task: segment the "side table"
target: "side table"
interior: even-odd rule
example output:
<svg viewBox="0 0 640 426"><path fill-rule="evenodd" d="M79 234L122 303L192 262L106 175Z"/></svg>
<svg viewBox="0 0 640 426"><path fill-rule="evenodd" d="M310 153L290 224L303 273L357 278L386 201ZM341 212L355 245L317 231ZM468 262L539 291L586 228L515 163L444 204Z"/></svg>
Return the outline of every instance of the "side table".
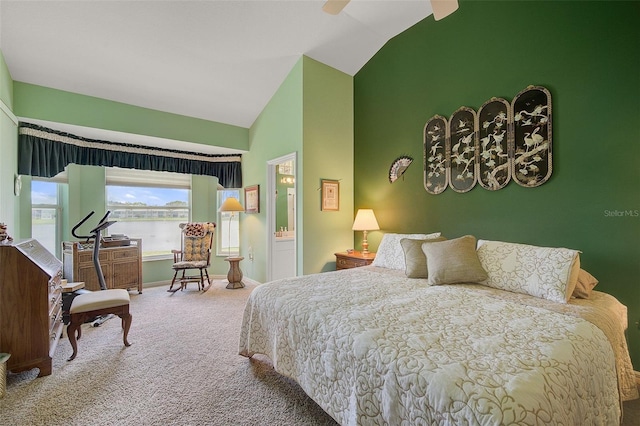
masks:
<svg viewBox="0 0 640 426"><path fill-rule="evenodd" d="M228 289L233 289L242 288L246 286L242 282L243 274L239 266L239 262L245 258L243 257L228 257L223 260L230 262L230 268L227 277L229 284L225 287Z"/></svg>
<svg viewBox="0 0 640 426"><path fill-rule="evenodd" d="M347 269L364 266L370 265L375 258L376 253L368 252L370 253L364 254L359 251L355 251L349 252L345 252L335 253L336 259L336 270Z"/></svg>

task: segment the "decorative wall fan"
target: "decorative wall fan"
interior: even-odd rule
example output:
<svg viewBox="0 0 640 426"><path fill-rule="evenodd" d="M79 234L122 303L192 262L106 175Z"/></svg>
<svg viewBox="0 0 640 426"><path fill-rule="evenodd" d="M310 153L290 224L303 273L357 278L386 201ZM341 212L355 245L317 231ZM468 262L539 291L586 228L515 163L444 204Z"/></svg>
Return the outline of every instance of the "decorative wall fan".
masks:
<svg viewBox="0 0 640 426"><path fill-rule="evenodd" d="M389 179L390 183L395 182L398 178L402 176L406 170L411 164L413 160L412 157L404 155L406 156L401 156L394 160L389 170Z"/></svg>
<svg viewBox="0 0 640 426"><path fill-rule="evenodd" d="M432 8L433 14L435 21L440 20L446 17L458 9L458 0L430 0ZM349 2L351 0L327 0L323 7L323 11L330 14L335 15L339 14Z"/></svg>

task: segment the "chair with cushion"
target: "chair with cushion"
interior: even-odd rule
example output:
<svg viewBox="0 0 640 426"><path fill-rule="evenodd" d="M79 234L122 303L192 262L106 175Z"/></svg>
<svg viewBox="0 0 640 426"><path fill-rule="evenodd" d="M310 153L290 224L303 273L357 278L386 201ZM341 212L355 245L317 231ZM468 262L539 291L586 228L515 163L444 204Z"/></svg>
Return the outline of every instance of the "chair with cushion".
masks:
<svg viewBox="0 0 640 426"><path fill-rule="evenodd" d="M172 250L174 258L173 268L174 274L170 287L168 291L173 293L179 290L183 290L189 282L198 282L198 290L207 291L211 284L207 269L210 265L210 258L211 250L216 224L211 222L205 222L203 223L183 223L178 226L181 228L181 250ZM179 282L179 286L174 289L175 282ZM192 271L190 276L188 271ZM205 277L207 283L205 286Z"/></svg>
<svg viewBox="0 0 640 426"><path fill-rule="evenodd" d="M77 356L77 341L81 336L81 327L83 323L88 322L98 317L110 314L117 315L122 319L123 337L123 342L126 347L131 346L127 339L132 320L132 316L129 312L129 307L130 299L128 291L124 289L108 289L99 291L86 293L76 296L73 300L69 311L70 319L67 329L68 338L74 351L68 361L72 361Z"/></svg>

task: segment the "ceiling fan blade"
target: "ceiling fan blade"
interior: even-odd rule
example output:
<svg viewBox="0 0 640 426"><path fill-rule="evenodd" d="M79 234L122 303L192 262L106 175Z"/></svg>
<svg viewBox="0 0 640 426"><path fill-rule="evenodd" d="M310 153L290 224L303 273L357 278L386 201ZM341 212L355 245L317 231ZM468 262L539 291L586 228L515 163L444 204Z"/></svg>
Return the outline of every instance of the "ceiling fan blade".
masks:
<svg viewBox="0 0 640 426"><path fill-rule="evenodd" d="M336 15L340 13L349 2L351 0L327 0L322 9L325 12L332 15Z"/></svg>
<svg viewBox="0 0 640 426"><path fill-rule="evenodd" d="M434 18L437 21L442 19L446 17L458 9L458 0L431 0L431 4Z"/></svg>

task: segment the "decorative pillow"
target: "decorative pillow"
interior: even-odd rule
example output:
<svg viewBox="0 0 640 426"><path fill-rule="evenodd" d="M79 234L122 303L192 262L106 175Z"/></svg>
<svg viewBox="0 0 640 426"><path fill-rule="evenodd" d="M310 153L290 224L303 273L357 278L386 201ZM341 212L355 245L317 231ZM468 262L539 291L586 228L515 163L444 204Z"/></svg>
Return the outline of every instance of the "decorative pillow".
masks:
<svg viewBox="0 0 640 426"><path fill-rule="evenodd" d="M580 269L578 275L577 283L573 291L572 296L578 298L588 299L590 296L593 289L598 283L599 281L588 272L583 269Z"/></svg>
<svg viewBox="0 0 640 426"><path fill-rule="evenodd" d="M476 283L487 279L487 274L480 263L476 251L476 238L470 235L458 238L440 242L422 243L422 250L426 256L429 284L436 285L458 283Z"/></svg>
<svg viewBox="0 0 640 426"><path fill-rule="evenodd" d="M552 248L505 242L479 240L478 245L478 256L482 265L488 274L488 279L481 284L491 287L546 299L565 304L569 299L576 285L578 273L580 269L579 256L579 251L565 248Z"/></svg>
<svg viewBox="0 0 640 426"><path fill-rule="evenodd" d="M446 241L446 238L441 237L430 239L419 239L421 240L405 238L399 240L404 253L405 261L405 273L408 278L428 278L427 260L422 248L423 243Z"/></svg>
<svg viewBox="0 0 640 426"><path fill-rule="evenodd" d="M372 264L374 266L400 270L405 270L405 261L403 251L399 241L404 238L415 239L429 239L438 237L442 234L438 233L424 234L402 234L388 233L384 234L380 244L377 250L376 256Z"/></svg>

